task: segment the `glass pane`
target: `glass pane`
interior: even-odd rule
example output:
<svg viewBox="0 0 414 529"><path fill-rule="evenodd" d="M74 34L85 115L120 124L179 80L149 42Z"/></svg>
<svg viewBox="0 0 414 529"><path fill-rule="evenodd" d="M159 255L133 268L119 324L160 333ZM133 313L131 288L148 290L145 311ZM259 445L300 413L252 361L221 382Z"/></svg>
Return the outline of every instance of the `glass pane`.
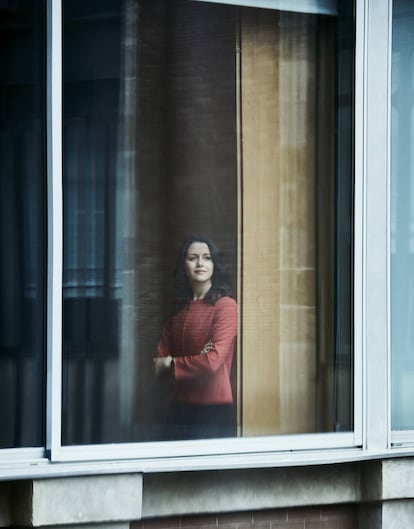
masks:
<svg viewBox="0 0 414 529"><path fill-rule="evenodd" d="M0 6L0 245L1 252L0 271L0 422L0 448L39 446L44 444L44 427L45 291L45 172L45 6L43 1L37 0L18 1L2 2Z"/></svg>
<svg viewBox="0 0 414 529"><path fill-rule="evenodd" d="M64 344L62 424L64 444L100 443L343 430L352 430L351 264L352 260L352 114L353 22L352 9L335 18L178 0L84 2L68 0L64 4ZM307 407L296 420L292 419L306 402Z"/></svg>
<svg viewBox="0 0 414 529"><path fill-rule="evenodd" d="M243 275L242 279L241 394L240 424L243 435L348 431L353 427L351 292L352 286L353 121L352 117L354 40L352 4L343 4L338 18L260 10L241 10L241 122L243 173Z"/></svg>
<svg viewBox="0 0 414 529"><path fill-rule="evenodd" d="M392 79L392 119L391 154L392 158L391 171L391 324L392 360L392 429L397 430L414 429L414 409L412 404L414 397L414 222L414 81L414 34L412 29L414 21L414 8L411 1L394 0L393 7Z"/></svg>

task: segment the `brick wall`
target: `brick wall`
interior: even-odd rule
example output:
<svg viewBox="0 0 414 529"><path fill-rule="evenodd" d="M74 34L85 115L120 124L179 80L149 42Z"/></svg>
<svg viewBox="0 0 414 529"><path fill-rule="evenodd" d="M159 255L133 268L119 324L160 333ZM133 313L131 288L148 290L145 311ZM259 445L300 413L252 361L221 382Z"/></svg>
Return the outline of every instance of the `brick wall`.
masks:
<svg viewBox="0 0 414 529"><path fill-rule="evenodd" d="M249 512L204 515L142 520L131 525L131 529L255 529L358 529L358 507L352 506L342 506L318 507L291 509L279 509Z"/></svg>

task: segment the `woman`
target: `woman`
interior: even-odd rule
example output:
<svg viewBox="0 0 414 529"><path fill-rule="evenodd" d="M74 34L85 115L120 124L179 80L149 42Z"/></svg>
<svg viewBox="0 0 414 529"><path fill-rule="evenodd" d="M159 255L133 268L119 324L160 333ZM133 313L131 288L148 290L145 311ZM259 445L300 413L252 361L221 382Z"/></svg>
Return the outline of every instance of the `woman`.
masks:
<svg viewBox="0 0 414 529"><path fill-rule="evenodd" d="M230 375L237 331L237 304L231 296L228 283L221 264L219 251L212 241L201 237L192 237L184 243L179 254L175 273L176 291L176 304L174 313L165 324L154 361L155 374L160 378L172 379L172 398L167 418L170 439L184 439L226 437L235 435L235 426L233 400Z"/></svg>

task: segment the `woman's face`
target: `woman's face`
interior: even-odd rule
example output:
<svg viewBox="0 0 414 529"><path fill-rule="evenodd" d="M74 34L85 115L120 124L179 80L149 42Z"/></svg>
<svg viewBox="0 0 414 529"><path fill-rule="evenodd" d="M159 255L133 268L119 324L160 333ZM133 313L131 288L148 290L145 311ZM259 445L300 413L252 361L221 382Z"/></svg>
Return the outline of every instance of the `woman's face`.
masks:
<svg viewBox="0 0 414 529"><path fill-rule="evenodd" d="M207 244L203 242L193 242L188 249L184 261L184 269L187 277L191 285L199 285L209 283L211 287L211 280L214 270L214 265L210 251L210 250Z"/></svg>

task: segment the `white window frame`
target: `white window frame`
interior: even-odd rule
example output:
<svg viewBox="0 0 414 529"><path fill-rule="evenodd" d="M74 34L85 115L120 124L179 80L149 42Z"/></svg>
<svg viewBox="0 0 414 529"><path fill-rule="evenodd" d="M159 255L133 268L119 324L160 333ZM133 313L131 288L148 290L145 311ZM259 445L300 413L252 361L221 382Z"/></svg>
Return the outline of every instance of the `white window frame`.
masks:
<svg viewBox="0 0 414 529"><path fill-rule="evenodd" d="M59 450L61 434L62 358L62 282L63 260L63 190L62 177L63 173L62 108L62 0L47 0L47 161L47 200L48 218L47 307L47 377L46 448L48 453L52 454Z"/></svg>
<svg viewBox="0 0 414 529"><path fill-rule="evenodd" d="M190 466L194 465L193 458L213 457L215 461L223 457L227 461L232 454L241 466L244 457L251 457L270 462L278 452L282 453L294 450L319 449L317 450L342 449L362 445L361 411L361 361L355 360L355 375L354 416L355 428L354 432L338 433L291 435L247 438L167 442L150 442L110 445L62 446L60 442L61 436L61 411L60 407L62 390L61 384L62 318L61 284L62 272L62 102L61 94L62 90L62 23L61 2L49 0L49 54L50 62L49 83L50 105L49 112L51 136L50 140L49 207L49 237L51 241L49 248L49 262L48 323L48 378L47 449L52 461L100 460L111 459L140 459L147 467L149 459L180 458L180 467L184 464L182 458L189 462ZM294 2L289 1L289 10L303 10L305 3L313 14L323 4L335 4L335 2L301 1ZM358 335L361 329L355 328L355 359L361 359L360 339ZM273 0L265 3L275 9L283 9L287 2ZM362 262L360 249L356 247L355 270L360 272ZM253 2L220 2L245 5Z"/></svg>
<svg viewBox="0 0 414 529"><path fill-rule="evenodd" d="M364 112L363 163L364 167L363 218L366 241L364 251L364 276L363 289L365 293L363 321L364 348L364 403L365 413L364 428L365 446L367 450L380 453L390 448L390 367L389 268L389 190L390 156L391 38L392 0L370 0L365 2L365 21Z"/></svg>

